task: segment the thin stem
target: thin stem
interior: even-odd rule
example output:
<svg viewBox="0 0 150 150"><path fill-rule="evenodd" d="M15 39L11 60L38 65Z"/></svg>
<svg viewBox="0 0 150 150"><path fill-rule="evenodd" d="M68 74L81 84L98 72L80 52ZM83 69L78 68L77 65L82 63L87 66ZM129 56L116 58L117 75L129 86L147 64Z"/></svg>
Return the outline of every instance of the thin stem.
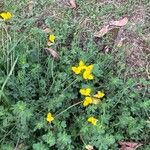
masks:
<svg viewBox="0 0 150 150"><path fill-rule="evenodd" d="M64 93L70 86L77 82L78 79L77 78L69 84L62 92L60 95Z"/></svg>
<svg viewBox="0 0 150 150"><path fill-rule="evenodd" d="M80 138L84 145L86 146L87 145L83 138L81 134L80 133Z"/></svg>
<svg viewBox="0 0 150 150"><path fill-rule="evenodd" d="M8 32L7 27L4 23L4 26L2 26L6 34L4 34L8 36L6 36L7 40L6 45L7 52L6 50L6 55L7 59L6 57L7 61L6 64L7 62L7 75L9 71L9 65L10 67L9 60L9 42L8 41L12 42L11 41L11 37Z"/></svg>
<svg viewBox="0 0 150 150"><path fill-rule="evenodd" d="M82 103L84 101L79 101L81 102L78 102L70 106L66 109L61 112L54 117L57 117L70 109Z"/></svg>
<svg viewBox="0 0 150 150"><path fill-rule="evenodd" d="M76 82L77 82L78 79L76 79L70 83L61 93L60 96L66 91L64 90L67 90L70 86ZM45 106L41 111L36 114L37 115L47 109ZM47 95L48 95L48 94L47 93ZM80 103L81 103L81 102L80 101ZM72 107L71 106L71 108L72 108ZM67 110L68 110L68 109L67 108ZM56 114L56 116L57 116L57 115Z"/></svg>
<svg viewBox="0 0 150 150"><path fill-rule="evenodd" d="M20 140L20 136L18 139L14 150L17 150L18 149L18 145Z"/></svg>
<svg viewBox="0 0 150 150"><path fill-rule="evenodd" d="M15 125L11 128L12 129L8 131L0 141L0 143L13 131L16 127L16 125Z"/></svg>
<svg viewBox="0 0 150 150"><path fill-rule="evenodd" d="M8 75L1 88L1 93L3 91L5 86L11 75L17 62L18 58L19 57L17 57Z"/></svg>

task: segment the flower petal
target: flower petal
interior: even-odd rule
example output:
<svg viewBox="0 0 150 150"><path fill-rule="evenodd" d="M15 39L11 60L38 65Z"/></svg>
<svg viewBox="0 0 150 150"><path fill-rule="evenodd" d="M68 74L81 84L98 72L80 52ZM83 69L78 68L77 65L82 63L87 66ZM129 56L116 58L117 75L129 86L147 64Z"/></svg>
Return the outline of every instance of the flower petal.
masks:
<svg viewBox="0 0 150 150"><path fill-rule="evenodd" d="M92 103L96 105L100 103L102 101L98 98L92 97Z"/></svg>
<svg viewBox="0 0 150 150"><path fill-rule="evenodd" d="M94 95L94 97L99 98L103 98L105 95L105 93L101 91L98 91L96 95Z"/></svg>
<svg viewBox="0 0 150 150"><path fill-rule="evenodd" d="M97 119L93 117L89 117L87 121L94 125L96 125L98 120Z"/></svg>
<svg viewBox="0 0 150 150"><path fill-rule="evenodd" d="M80 89L80 92L82 95L89 96L91 92L91 89L89 88L85 88L87 89Z"/></svg>
<svg viewBox="0 0 150 150"><path fill-rule="evenodd" d="M83 78L86 79L90 80L94 79L94 77L89 71L85 71L83 74Z"/></svg>
<svg viewBox="0 0 150 150"><path fill-rule="evenodd" d="M93 63L92 65L90 65L86 67L86 71L91 72L92 72L92 71L94 67Z"/></svg>
<svg viewBox="0 0 150 150"><path fill-rule="evenodd" d="M2 12L1 14L0 12L0 17L1 15L2 19L6 21L7 20L11 19L12 18L12 14L9 12Z"/></svg>
<svg viewBox="0 0 150 150"><path fill-rule="evenodd" d="M77 67L72 67L72 71L76 74L80 74L81 72L81 68Z"/></svg>
<svg viewBox="0 0 150 150"><path fill-rule="evenodd" d="M84 100L83 104L84 106L88 106L88 105L92 104L92 98L90 97L86 97Z"/></svg>

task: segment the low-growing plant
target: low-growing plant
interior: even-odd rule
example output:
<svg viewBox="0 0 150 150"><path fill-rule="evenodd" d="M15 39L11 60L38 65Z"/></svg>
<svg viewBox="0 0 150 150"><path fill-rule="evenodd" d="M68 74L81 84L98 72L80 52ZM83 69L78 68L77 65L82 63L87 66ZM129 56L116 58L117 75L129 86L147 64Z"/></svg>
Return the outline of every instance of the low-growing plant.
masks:
<svg viewBox="0 0 150 150"><path fill-rule="evenodd" d="M145 149L149 149L149 144L150 125L147 121L150 113L150 105L149 96L146 89L142 90L137 89L137 85L142 85L147 86L149 82L144 78L137 79L133 78L125 78L124 73L126 70L124 53L118 47L118 54L105 53L99 50L99 48L92 38L89 32L85 31L89 37L86 45L86 52L81 49L79 43L80 36L78 23L70 22L69 16L72 13L68 10L63 13L70 14L63 20L53 20L53 17L49 17L45 20L45 24L49 27L53 27L53 32L47 34L39 27L34 26L36 21L29 18L21 26L16 26L17 18L14 14L11 24L10 29L7 29L7 19L11 19L12 16L8 13L1 15L4 18L1 23L2 40L0 64L0 83L1 87L0 94L0 123L1 127L0 132L0 150L7 150L17 149L26 150L30 149L37 150L84 150L89 144L95 148L93 149L106 150L110 149L114 150L118 149L118 142L125 140L139 142L143 144ZM51 54L44 52L45 47L51 48L60 55L56 61ZM108 42L107 36L103 40ZM116 50L115 46L111 49ZM109 4L104 10L108 8ZM22 35L22 29L24 33Z"/></svg>

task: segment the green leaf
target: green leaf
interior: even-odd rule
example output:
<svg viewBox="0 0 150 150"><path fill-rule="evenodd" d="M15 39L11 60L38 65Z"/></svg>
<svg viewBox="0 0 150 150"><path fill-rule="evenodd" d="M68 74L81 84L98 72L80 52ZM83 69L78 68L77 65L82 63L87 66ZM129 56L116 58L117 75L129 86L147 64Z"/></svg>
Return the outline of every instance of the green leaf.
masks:
<svg viewBox="0 0 150 150"><path fill-rule="evenodd" d="M51 146L55 145L56 141L54 134L50 131L49 130L48 134L43 135L42 138L44 141L45 142L51 147Z"/></svg>
<svg viewBox="0 0 150 150"><path fill-rule="evenodd" d="M38 143L33 144L32 148L33 146L33 150L50 150L41 142L39 143Z"/></svg>

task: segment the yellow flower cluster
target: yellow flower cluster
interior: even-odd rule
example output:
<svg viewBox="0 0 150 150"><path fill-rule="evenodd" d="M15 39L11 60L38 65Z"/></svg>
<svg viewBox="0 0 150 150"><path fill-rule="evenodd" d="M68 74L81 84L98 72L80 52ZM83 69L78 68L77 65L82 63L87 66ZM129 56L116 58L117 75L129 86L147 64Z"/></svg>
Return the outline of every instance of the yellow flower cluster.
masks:
<svg viewBox="0 0 150 150"><path fill-rule="evenodd" d="M83 101L83 106L85 106L85 107L91 104L97 104L101 101L101 97L102 99L105 95L105 93L101 91L98 91L97 94L93 95L92 97L91 92L92 91L91 88L83 88L85 89L80 89L80 91L79 91L81 95L85 96L85 99ZM95 126L96 125L98 120L94 117L89 117L87 120L87 121Z"/></svg>
<svg viewBox="0 0 150 150"><path fill-rule="evenodd" d="M0 16L4 21L8 20L12 18L12 14L9 12L2 12L1 14L0 12Z"/></svg>
<svg viewBox="0 0 150 150"><path fill-rule="evenodd" d="M93 77L92 72L94 65L93 64L88 66L86 66L84 62L81 60L80 59L79 65L77 67L75 66L72 67L72 71L76 74L79 75L77 74L83 73L83 78L87 80L91 80L94 79L94 75Z"/></svg>
<svg viewBox="0 0 150 150"><path fill-rule="evenodd" d="M101 91L97 91L97 93L93 95L92 93L91 95L92 89L88 87L89 88L83 88L79 90L81 91L79 91L81 95L85 96L84 100L83 100L83 106L85 106L85 107L90 105L91 104L99 104L97 103L101 102L101 97L102 99L105 95L105 93ZM91 65L86 66L84 62L81 59L78 65L79 66L76 66L72 67L72 71L77 75L83 73L83 78L87 80L91 80L95 78L93 76L92 74L93 66L94 68L93 64ZM88 118L87 121L88 122L95 126L97 123L98 119L96 119L96 118L92 116ZM53 115L49 112L47 115L47 120L50 124L54 119ZM49 41L53 43L55 41L55 37L54 35L50 35L49 37ZM77 104L79 104L82 103L81 101L80 103ZM67 107L66 111L68 109Z"/></svg>
<svg viewBox="0 0 150 150"><path fill-rule="evenodd" d="M84 89L80 89L80 91L79 91L81 95L86 96L84 100L83 101L83 105L86 106L87 106L91 104L97 104L102 100L99 98L103 98L105 96L104 92L100 91L96 92L98 93L92 96L91 93L91 88L86 88Z"/></svg>

